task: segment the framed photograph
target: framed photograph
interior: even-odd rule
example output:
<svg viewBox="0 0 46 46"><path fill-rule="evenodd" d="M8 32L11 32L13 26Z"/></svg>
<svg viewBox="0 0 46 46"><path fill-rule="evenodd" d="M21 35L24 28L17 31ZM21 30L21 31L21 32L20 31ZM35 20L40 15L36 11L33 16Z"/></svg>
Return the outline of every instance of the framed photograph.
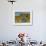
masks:
<svg viewBox="0 0 46 46"><path fill-rule="evenodd" d="M33 15L32 17L32 12L27 11L23 11L19 12L21 11L16 11L15 14L15 25L32 25L32 21L33 21L32 19Z"/></svg>

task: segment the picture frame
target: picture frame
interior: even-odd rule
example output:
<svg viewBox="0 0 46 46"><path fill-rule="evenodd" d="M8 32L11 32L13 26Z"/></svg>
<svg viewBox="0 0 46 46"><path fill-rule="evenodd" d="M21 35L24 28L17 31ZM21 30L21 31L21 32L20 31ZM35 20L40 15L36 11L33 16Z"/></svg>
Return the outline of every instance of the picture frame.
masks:
<svg viewBox="0 0 46 46"><path fill-rule="evenodd" d="M15 13L14 20L14 24L18 26L23 26L21 25L26 26L32 26L33 22L33 14L32 13L34 12L30 11L16 11Z"/></svg>

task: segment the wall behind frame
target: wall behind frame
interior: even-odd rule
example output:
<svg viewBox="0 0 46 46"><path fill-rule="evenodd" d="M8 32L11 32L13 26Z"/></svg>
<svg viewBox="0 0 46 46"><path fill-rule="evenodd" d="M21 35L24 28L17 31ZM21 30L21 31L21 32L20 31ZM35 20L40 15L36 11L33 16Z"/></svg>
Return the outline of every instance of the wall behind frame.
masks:
<svg viewBox="0 0 46 46"><path fill-rule="evenodd" d="M14 40L17 36L18 32L25 32L31 35L31 38L34 40L40 41L41 40L45 41L46 39L46 35L45 37L46 33L45 34L46 31L46 20L45 22L46 18L46 2L45 4L46 1L44 0L18 0L16 1L18 2L14 3L13 7L14 6L12 10L11 7L12 7L11 3L8 3L7 0L0 0L0 40L12 40L10 39ZM16 26L12 25L12 19L13 21L12 16L12 12L13 14L16 9L30 9L28 10L33 9L33 25L31 26ZM13 13L12 11L13 9Z"/></svg>

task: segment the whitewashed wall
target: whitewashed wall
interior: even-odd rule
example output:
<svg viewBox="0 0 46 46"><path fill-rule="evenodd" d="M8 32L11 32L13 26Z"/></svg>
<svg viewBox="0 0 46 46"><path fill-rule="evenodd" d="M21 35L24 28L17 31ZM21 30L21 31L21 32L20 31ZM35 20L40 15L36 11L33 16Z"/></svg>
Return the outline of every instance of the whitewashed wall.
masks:
<svg viewBox="0 0 46 46"><path fill-rule="evenodd" d="M42 41L46 40L46 0L17 0L15 4L14 2L13 8L11 3L10 3L6 0L0 0L0 40L12 40L10 39L15 40L15 38L16 38L18 33L21 32L25 32L31 35L31 38L34 40L38 40L36 41L44 40ZM33 25L31 26L16 26L13 24L13 20L14 12L17 10L15 9L24 10L22 9L29 10L29 12L32 8L33 12Z"/></svg>

